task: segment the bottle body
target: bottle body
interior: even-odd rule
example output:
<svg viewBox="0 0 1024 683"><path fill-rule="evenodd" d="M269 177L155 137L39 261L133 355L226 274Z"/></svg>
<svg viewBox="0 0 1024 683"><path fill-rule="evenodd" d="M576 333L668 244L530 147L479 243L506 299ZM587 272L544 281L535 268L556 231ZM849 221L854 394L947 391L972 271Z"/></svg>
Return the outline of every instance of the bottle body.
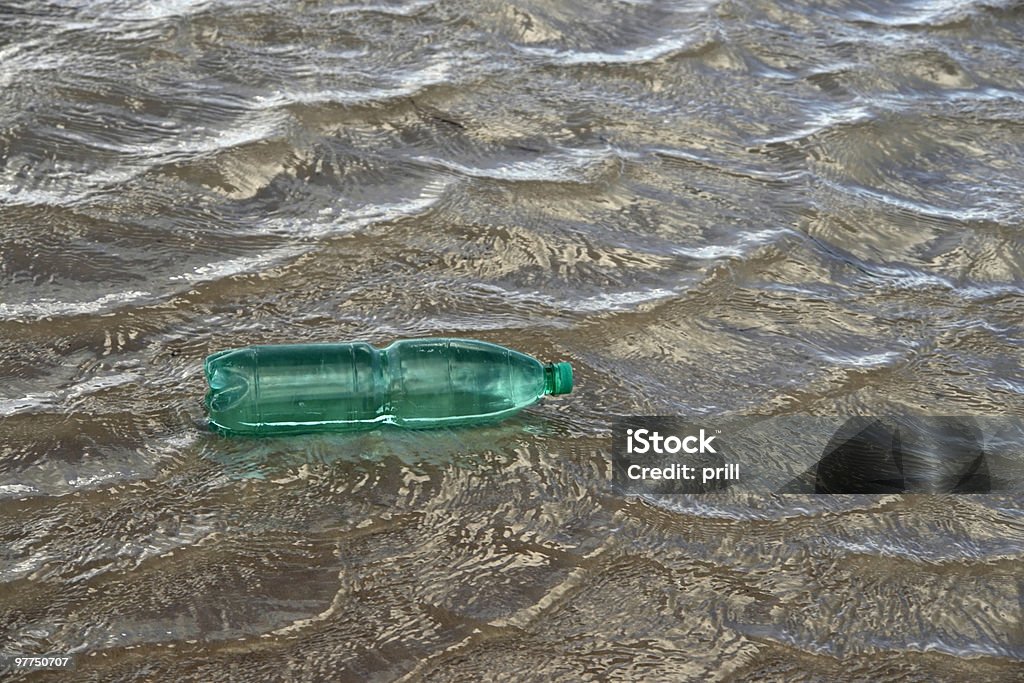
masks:
<svg viewBox="0 0 1024 683"><path fill-rule="evenodd" d="M221 432L235 434L278 434L369 429L387 423L416 428L438 427L499 420L532 405L547 393L567 393L571 388L571 370L566 363L544 365L528 355L475 339L406 339L379 350L366 343L269 345L226 350L207 357L204 367L210 389L205 399L212 426Z"/></svg>

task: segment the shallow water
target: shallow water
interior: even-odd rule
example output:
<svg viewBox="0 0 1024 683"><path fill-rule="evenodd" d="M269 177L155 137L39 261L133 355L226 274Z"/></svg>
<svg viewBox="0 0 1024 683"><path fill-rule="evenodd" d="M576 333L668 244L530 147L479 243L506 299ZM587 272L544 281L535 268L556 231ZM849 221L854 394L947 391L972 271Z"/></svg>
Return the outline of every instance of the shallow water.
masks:
<svg viewBox="0 0 1024 683"><path fill-rule="evenodd" d="M15 0L0 11L0 654L76 654L76 680L583 680L1020 680L1024 668L1022 496L624 497L609 486L609 425L613 415L883 414L893 406L950 415L1024 414L1024 248L1020 199L1024 192L1024 7L1018 2L499 2L463 0L376 4ZM209 352L250 343L362 339L375 343L422 335L472 336L575 365L578 389L497 426L416 434L394 431L352 436L230 441L205 431L201 361Z"/></svg>

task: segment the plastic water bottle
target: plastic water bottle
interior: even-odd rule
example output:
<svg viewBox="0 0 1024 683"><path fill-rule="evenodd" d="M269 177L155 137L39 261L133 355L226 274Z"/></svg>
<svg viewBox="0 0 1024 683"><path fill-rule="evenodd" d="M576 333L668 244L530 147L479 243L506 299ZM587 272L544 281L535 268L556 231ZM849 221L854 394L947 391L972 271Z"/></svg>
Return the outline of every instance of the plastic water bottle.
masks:
<svg viewBox="0 0 1024 683"><path fill-rule="evenodd" d="M572 390L572 367L566 362L544 364L528 355L490 343L464 339L429 338L398 341L381 350L365 343L268 345L231 349L212 354L205 360L204 369L210 387L205 400L212 427L225 434L261 435L369 429L385 423L414 428L438 427L501 420L539 401L545 394L566 394Z"/></svg>

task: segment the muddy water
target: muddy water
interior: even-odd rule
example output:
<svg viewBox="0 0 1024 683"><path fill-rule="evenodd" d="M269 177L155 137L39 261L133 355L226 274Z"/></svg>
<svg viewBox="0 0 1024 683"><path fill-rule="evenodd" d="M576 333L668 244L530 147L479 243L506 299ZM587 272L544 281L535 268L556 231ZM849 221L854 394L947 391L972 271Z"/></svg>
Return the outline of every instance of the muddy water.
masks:
<svg viewBox="0 0 1024 683"><path fill-rule="evenodd" d="M1024 416L1022 196L1024 192L1024 12L1018 2L471 2L462 0L377 4L14 0L0 9L0 654L74 654L77 680L1019 680L1024 666L1022 496L644 497L619 495L608 483L610 418L622 414L706 415L883 414L893 406L936 414ZM228 441L204 429L201 362L208 352L249 343L362 339L378 344L425 334L476 337L575 365L578 389L497 426L416 434L394 431L348 436Z"/></svg>

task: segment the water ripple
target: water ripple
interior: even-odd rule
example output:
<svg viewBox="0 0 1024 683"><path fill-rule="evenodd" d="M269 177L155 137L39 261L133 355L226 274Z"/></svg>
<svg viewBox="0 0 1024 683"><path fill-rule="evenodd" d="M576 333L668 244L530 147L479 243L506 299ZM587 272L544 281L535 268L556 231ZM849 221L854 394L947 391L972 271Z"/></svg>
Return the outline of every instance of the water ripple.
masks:
<svg viewBox="0 0 1024 683"><path fill-rule="evenodd" d="M77 653L80 679L265 680L284 665L292 678L760 680L1016 680L1020 666L1021 495L1011 492L947 499L905 496L627 497L608 485L609 419L619 414L874 414L895 406L948 414L1024 414L1020 356L1024 287L1020 218L1024 78L1019 67L1019 2L557 1L358 3L106 0L99 2L16 2L0 10L0 575L0 654ZM228 345L449 335L478 337L575 365L574 394L541 403L502 425L453 431L237 441L209 434L203 412L202 357Z"/></svg>

